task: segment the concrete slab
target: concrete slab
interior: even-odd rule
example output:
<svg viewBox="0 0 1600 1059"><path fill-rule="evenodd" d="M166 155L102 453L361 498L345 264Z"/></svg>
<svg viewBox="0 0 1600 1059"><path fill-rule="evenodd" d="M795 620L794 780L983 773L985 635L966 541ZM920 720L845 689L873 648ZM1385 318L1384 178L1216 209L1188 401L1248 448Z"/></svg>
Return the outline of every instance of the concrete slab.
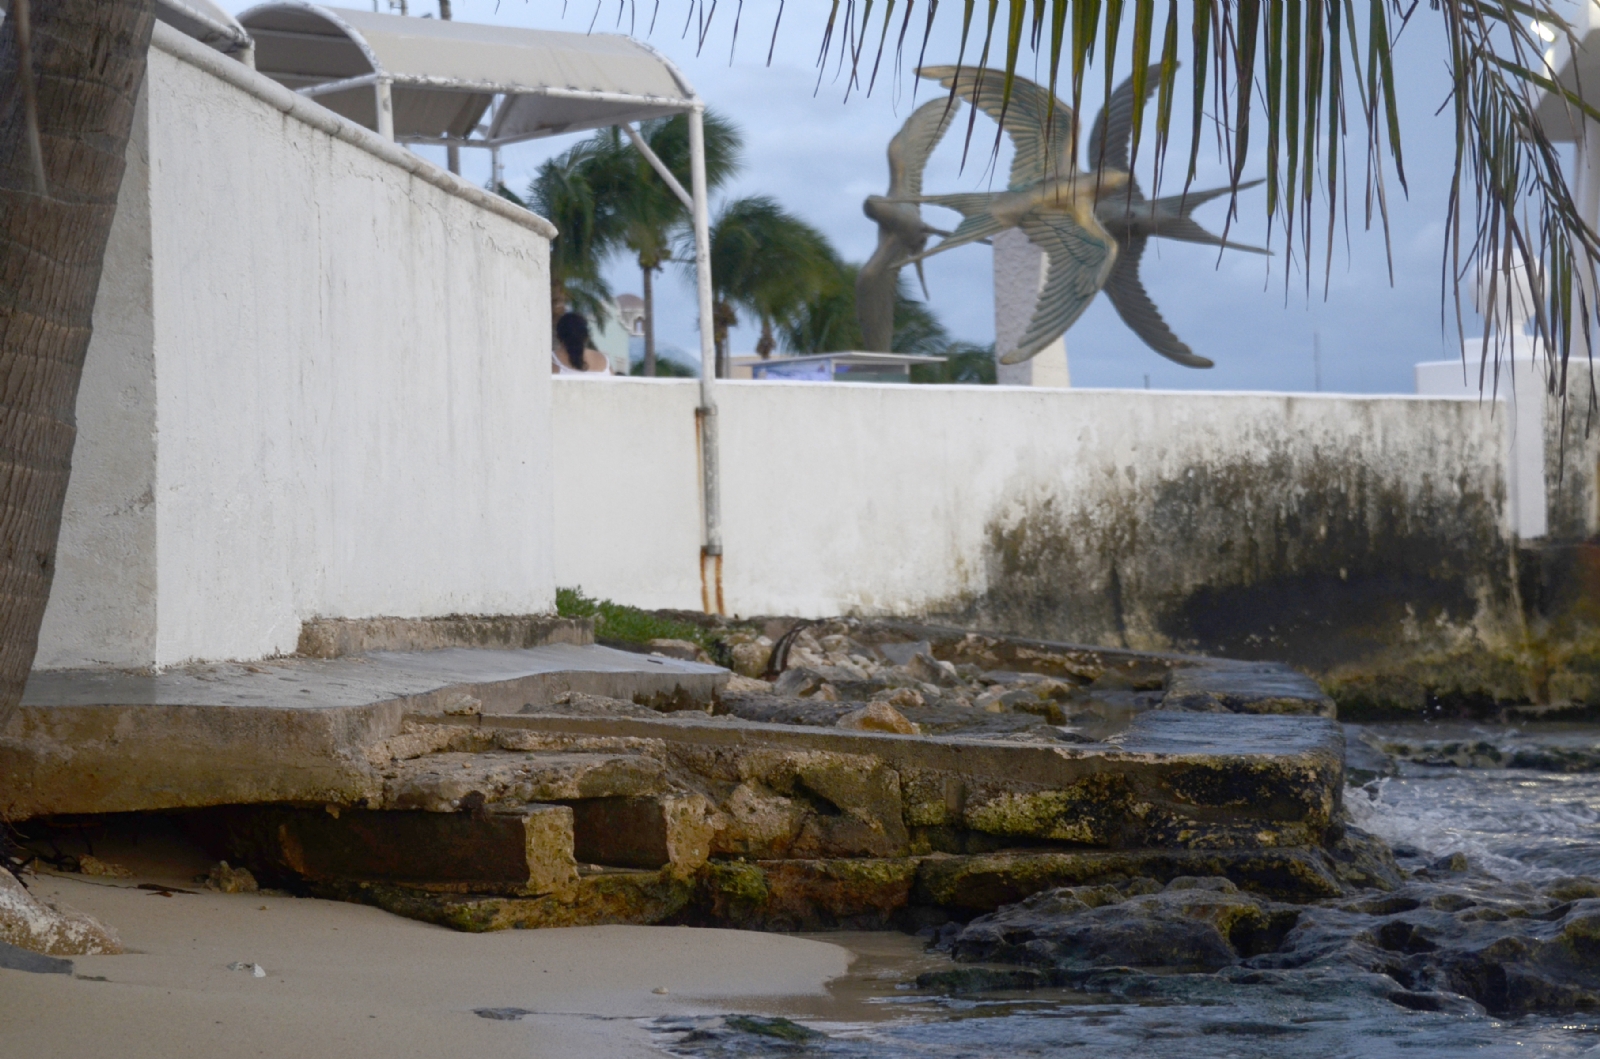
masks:
<svg viewBox="0 0 1600 1059"><path fill-rule="evenodd" d="M206 664L153 673L95 670L64 670L33 673L21 705L0 737L0 817L16 820L61 813L97 813L266 802L351 802L370 795L374 781L362 749L398 734L406 713L450 714L514 712L529 704L545 704L570 690L639 701L664 709L704 706L729 675L718 667L588 645L550 644L521 650L452 649L409 653L378 652L328 660L290 658L245 664Z"/></svg>

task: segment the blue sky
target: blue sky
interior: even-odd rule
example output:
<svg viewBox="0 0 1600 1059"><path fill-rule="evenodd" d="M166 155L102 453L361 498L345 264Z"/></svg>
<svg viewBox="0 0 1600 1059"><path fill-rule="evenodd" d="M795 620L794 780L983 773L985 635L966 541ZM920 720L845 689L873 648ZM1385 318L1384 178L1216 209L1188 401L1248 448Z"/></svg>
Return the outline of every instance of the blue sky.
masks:
<svg viewBox="0 0 1600 1059"><path fill-rule="evenodd" d="M1145 348L1101 297L1066 336L1074 385L1203 389L1312 390L1315 380L1313 348L1320 343L1321 388L1329 392L1412 392L1412 364L1457 355L1441 324L1440 269L1452 145L1444 48L1437 15L1421 4L1398 47L1397 68L1409 196L1391 178L1388 186L1394 278L1390 283L1383 236L1362 228L1361 167L1353 167L1348 239L1343 218L1336 233L1327 296L1323 297L1323 235L1318 238L1308 295L1305 271L1283 254L1281 231L1272 240L1279 253L1271 259L1162 241L1153 242L1143 270L1147 288L1177 334L1218 366L1203 372L1174 365ZM884 147L911 109L933 89L910 74L914 50L897 69L884 68L872 93L849 92L831 63L820 77L816 62L826 4L789 0L774 44L775 0L721 3L702 47L695 26L684 32L688 0L662 0L653 32L646 33L655 0L637 0L634 30L678 64L708 104L739 124L746 138L745 168L722 195L768 194L827 234L847 258L863 261L875 245L875 227L861 214L861 201L887 184ZM933 307L955 337L988 343L994 335L989 249L975 245L932 258L926 268ZM574 31L605 31L630 30L629 3L607 0L454 0L456 19ZM994 126L981 117L964 167L961 136L950 135L931 161L924 185L930 191L982 190L1003 185L1009 149L991 166ZM697 350L693 288L671 272L657 285L660 341ZM504 153L508 184L520 191L539 162L575 142L569 137L521 145ZM946 4L927 47L928 63L954 62L959 42L959 5ZM1243 193L1232 236L1246 242L1266 242L1263 188ZM1203 142L1198 188L1224 183L1223 167L1210 140ZM610 270L616 291L639 291L638 269L619 257ZM487 181L487 153L466 151L464 175ZM1090 75L1084 127L1098 107L1103 81ZM1211 203L1197 216L1213 230L1221 229L1225 206ZM736 353L754 347L754 330L742 327L733 338ZM434 11L433 0L411 0L412 15ZM1187 133L1177 133L1172 154L1187 156ZM1251 158L1245 176L1264 175L1262 159ZM1326 229L1326 203L1319 198L1318 228ZM930 219L953 222L955 215L929 210ZM1180 95L1176 113L1187 115L1188 99ZM734 13L742 20L734 40Z"/></svg>

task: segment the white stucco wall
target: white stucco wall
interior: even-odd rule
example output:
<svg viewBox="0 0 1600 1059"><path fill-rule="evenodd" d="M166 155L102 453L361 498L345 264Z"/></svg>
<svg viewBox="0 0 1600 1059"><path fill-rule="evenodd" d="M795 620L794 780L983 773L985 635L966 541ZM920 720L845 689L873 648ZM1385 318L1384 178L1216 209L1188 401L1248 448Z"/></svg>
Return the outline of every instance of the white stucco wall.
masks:
<svg viewBox="0 0 1600 1059"><path fill-rule="evenodd" d="M1023 539L1038 526L1063 538L1049 548L1082 548L1083 592L1159 595L1266 575L1270 560L1257 558L1291 531L1308 555L1320 548L1318 534L1370 535L1381 562L1386 533L1427 540L1473 518L1490 539L1510 533L1503 468L1504 420L1482 415L1475 401L1419 398L732 381L719 387L725 604L728 613L821 616L842 613L919 615L981 597L1004 575L995 541ZM554 387L555 423L579 452L555 462L557 580L590 593L647 606L699 609L697 484L691 386L618 380ZM1093 582L1103 552L1120 555L1120 588ZM1325 511L1324 524L1285 531L1273 520L1304 519L1305 511Z"/></svg>
<svg viewBox="0 0 1600 1059"><path fill-rule="evenodd" d="M702 608L698 558L701 542L701 505L695 411L699 401L699 380L675 379L556 377L551 384L555 531L552 538L556 583L563 587L580 587L590 596L623 600L647 608Z"/></svg>
<svg viewBox="0 0 1600 1059"><path fill-rule="evenodd" d="M1535 349L1534 339L1519 334L1497 374L1492 361L1479 388L1483 339L1467 339L1463 359L1424 362L1414 365L1415 388L1418 395L1463 397L1479 402L1482 417L1505 417L1509 498L1514 528L1524 541L1542 537L1548 532L1545 436L1545 420L1548 413L1560 414L1560 408L1547 409L1544 359Z"/></svg>
<svg viewBox="0 0 1600 1059"><path fill-rule="evenodd" d="M158 27L147 74L148 196L127 198L118 210L119 261L146 258L145 273L108 268L102 303L143 281L148 333L119 343L115 326L97 331L86 370L63 551L38 664L172 664L191 659L252 658L293 650L305 618L548 612L553 604L549 409L547 227L238 66ZM119 502L154 509L123 536L145 534L118 550L106 547L93 518ZM100 577L99 566L128 560L133 571L119 580Z"/></svg>

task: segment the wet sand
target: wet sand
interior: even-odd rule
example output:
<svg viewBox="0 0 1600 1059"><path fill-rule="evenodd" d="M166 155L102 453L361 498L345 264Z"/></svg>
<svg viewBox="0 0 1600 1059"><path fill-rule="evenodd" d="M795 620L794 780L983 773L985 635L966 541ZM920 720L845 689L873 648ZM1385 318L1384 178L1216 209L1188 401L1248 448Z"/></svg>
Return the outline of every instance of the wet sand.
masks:
<svg viewBox="0 0 1600 1059"><path fill-rule="evenodd" d="M711 929L615 926L468 935L344 903L255 894L179 893L167 897L136 886L151 881L199 890L183 873L193 864L146 864L129 880L43 874L29 880L36 892L116 927L129 951L121 956L76 957L75 977L0 971L0 1056L195 1059L265 1057L349 1059L460 1056L466 1059L659 1056L641 1020L663 1015L789 1008L805 998L827 998L826 982L845 974L853 956L839 945L792 936ZM534 1013L512 1021L495 1021L475 1015L473 1008L516 1007ZM265 978L227 968L236 960L263 966Z"/></svg>

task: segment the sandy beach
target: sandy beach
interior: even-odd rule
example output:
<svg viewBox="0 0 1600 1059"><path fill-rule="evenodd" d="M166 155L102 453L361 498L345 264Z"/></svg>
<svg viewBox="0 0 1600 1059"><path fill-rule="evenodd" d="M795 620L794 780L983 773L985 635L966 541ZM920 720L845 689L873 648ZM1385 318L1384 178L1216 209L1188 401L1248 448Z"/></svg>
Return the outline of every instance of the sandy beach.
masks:
<svg viewBox="0 0 1600 1059"><path fill-rule="evenodd" d="M35 892L67 908L92 914L120 932L127 954L76 958L74 976L0 971L0 1056L45 1059L114 1056L124 1059L214 1059L219 1056L349 1059L454 1056L474 1059L659 1056L643 1020L671 1014L788 1008L807 997L825 998L827 981L846 973L852 955L837 945L797 937L716 929L614 926L469 935L415 922L367 907L287 896L207 893L179 874L192 865L174 863L165 869L147 863L133 878L111 879L45 874L29 880ZM508 1022L480 1017L474 1008L523 1008L532 1013ZM165 896L137 885L152 881L196 891ZM266 976L228 968L233 963L260 964Z"/></svg>

